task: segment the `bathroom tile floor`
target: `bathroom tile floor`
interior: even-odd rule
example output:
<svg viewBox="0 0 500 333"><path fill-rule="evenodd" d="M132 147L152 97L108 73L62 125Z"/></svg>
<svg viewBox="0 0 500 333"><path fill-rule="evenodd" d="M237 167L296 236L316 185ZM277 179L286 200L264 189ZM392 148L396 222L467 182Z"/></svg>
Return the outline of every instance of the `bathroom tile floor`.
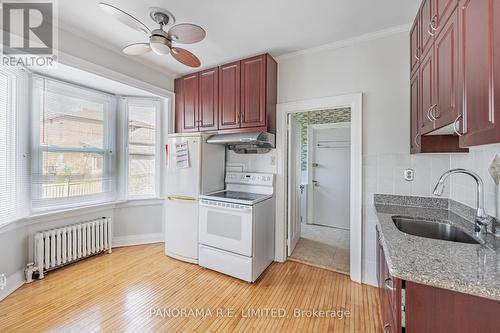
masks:
<svg viewBox="0 0 500 333"><path fill-rule="evenodd" d="M289 259L295 261L343 273L349 274L350 267L349 265L350 253L349 230L335 228L308 224L301 224L301 237L297 245Z"/></svg>

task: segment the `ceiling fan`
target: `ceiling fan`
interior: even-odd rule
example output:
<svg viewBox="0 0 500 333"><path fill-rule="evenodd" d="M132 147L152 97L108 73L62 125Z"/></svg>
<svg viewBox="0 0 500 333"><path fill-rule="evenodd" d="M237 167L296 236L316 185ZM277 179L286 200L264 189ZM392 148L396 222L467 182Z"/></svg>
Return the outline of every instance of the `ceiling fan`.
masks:
<svg viewBox="0 0 500 333"><path fill-rule="evenodd" d="M171 54L176 60L189 67L199 67L201 64L200 60L191 52L182 48L172 46L172 42L184 44L190 44L199 42L205 38L206 34L203 28L193 24L184 23L173 26L166 32L163 28L175 24L175 17L168 11L164 9L156 7L150 8L150 16L152 20L159 24L159 28L151 30L144 24L133 16L114 6L100 1L99 6L103 10L131 28L146 33L149 37L149 42L145 43L133 43L122 48L122 52L128 55L140 55L152 51L159 55Z"/></svg>

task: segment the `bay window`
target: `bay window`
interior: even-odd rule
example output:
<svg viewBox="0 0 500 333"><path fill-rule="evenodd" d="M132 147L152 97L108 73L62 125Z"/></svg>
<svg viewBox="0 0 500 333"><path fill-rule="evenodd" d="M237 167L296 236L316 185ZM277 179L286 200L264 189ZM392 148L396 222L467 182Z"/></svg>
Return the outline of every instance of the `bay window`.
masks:
<svg viewBox="0 0 500 333"><path fill-rule="evenodd" d="M136 98L126 97L124 100L127 118L127 159L126 163L127 173L127 183L126 185L128 198L151 198L158 197L159 171L159 130L158 126L160 117L160 103L159 99L151 98Z"/></svg>
<svg viewBox="0 0 500 333"><path fill-rule="evenodd" d="M32 103L33 159L32 191L34 208L41 208L56 205L81 204L97 201L111 200L115 197L114 166L115 122L116 96L99 91L43 77L34 76L32 82Z"/></svg>
<svg viewBox="0 0 500 333"><path fill-rule="evenodd" d="M27 199L27 193L29 193L29 174L27 162L28 154L27 145L30 143L25 139L28 127L27 110L27 99L25 94L28 89L28 76L23 70L10 68L3 66L0 69L0 226L7 223L25 216L29 210L29 202Z"/></svg>

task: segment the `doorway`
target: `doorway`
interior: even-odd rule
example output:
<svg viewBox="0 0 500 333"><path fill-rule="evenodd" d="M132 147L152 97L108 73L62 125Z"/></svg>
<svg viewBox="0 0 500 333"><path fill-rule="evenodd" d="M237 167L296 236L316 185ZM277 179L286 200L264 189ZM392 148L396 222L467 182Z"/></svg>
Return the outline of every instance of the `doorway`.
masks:
<svg viewBox="0 0 500 333"><path fill-rule="evenodd" d="M281 262L285 261L289 258L288 254L293 244L293 232L301 234L300 224L293 226L297 221L292 214L298 214L290 197L298 196L300 192L300 186L298 191L289 191L293 181L299 181L290 176L289 161L293 160L292 151L289 144L291 140L288 129L290 125L288 121L290 114L342 108L351 108L351 151L350 160L351 164L350 187L350 211L349 250L349 273L351 280L362 283L362 239L363 234L362 223L362 133L362 93L350 94L282 103L277 105L277 149L276 206L276 237L275 260Z"/></svg>
<svg viewBox="0 0 500 333"><path fill-rule="evenodd" d="M289 198L290 240L288 248L288 259L348 274L349 266L350 192L350 108L330 109L290 114L288 121L288 146Z"/></svg>

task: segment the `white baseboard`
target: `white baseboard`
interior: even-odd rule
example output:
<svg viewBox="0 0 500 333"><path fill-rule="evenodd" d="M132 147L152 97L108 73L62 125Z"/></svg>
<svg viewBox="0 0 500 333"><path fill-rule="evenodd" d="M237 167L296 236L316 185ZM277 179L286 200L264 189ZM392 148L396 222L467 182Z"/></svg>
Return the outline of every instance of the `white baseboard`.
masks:
<svg viewBox="0 0 500 333"><path fill-rule="evenodd" d="M0 290L0 301L1 301L23 285L25 283L25 279L24 272L21 270L7 277L7 286L2 290Z"/></svg>
<svg viewBox="0 0 500 333"><path fill-rule="evenodd" d="M163 233L152 233L150 234L135 235L114 237L112 241L112 247L120 247L137 245L157 243L164 242L164 237Z"/></svg>

